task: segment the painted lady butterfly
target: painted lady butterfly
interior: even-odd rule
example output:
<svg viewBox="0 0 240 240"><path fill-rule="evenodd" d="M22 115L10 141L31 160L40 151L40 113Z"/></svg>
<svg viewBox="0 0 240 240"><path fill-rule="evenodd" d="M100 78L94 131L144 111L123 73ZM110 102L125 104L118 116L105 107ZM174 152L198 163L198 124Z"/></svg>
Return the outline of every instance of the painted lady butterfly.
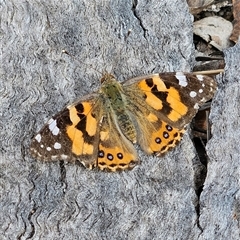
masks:
<svg viewBox="0 0 240 240"><path fill-rule="evenodd" d="M73 104L68 106L49 120L46 124L33 139L30 147L31 153L35 158L45 161L66 160L72 162L78 160L84 165L89 168L98 167L102 170L107 169L113 171L131 168L135 166L138 161L138 157L133 144L138 143L143 150L148 154L156 153L158 155L162 154L174 147L180 141L185 130L185 126L189 123L196 113L199 107L205 102L212 98L216 88L216 84L214 80L207 76L179 72L175 73L163 73L134 78L120 84L112 74L106 73L102 76L100 90L96 93L85 96Z"/></svg>

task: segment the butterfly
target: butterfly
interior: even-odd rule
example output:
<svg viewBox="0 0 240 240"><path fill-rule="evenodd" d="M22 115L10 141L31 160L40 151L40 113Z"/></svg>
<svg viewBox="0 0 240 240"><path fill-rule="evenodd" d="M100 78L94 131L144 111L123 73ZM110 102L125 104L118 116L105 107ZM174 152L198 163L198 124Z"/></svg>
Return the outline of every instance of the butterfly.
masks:
<svg viewBox="0 0 240 240"><path fill-rule="evenodd" d="M45 161L66 160L70 162L80 161L86 167L91 169L97 167L102 170L106 169L112 171L130 169L134 167L139 161L134 145L139 144L142 150L148 154L153 154L160 155L175 147L182 137L186 126L192 119L195 115L199 107L212 98L216 90L216 82L211 77L189 73L176 72L174 73L160 73L134 78L121 83L110 73L104 73L101 79L101 86L99 91L85 96L68 106L51 118L32 140L30 150L32 156L40 160Z"/></svg>

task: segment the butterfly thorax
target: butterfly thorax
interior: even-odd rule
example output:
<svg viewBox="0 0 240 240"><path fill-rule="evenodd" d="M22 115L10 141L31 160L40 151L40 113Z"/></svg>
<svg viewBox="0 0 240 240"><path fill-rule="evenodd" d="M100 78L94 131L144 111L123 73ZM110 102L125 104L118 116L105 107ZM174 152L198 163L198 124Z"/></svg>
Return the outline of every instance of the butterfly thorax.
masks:
<svg viewBox="0 0 240 240"><path fill-rule="evenodd" d="M102 83L100 91L101 98L102 98L106 107L105 112L106 110L105 117L111 118L116 124L116 127L119 127L122 132L127 138L133 142L136 142L136 131L131 118L130 113L127 108L127 103L122 86L116 79L113 75L112 75L108 73L104 74L101 80Z"/></svg>

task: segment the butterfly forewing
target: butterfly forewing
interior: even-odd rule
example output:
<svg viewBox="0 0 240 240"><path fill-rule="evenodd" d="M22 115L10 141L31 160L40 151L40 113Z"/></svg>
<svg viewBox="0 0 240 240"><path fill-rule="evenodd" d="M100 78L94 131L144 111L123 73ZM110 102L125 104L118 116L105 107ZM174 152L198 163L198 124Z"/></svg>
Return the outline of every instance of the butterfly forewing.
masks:
<svg viewBox="0 0 240 240"><path fill-rule="evenodd" d="M60 159L70 161L80 160L85 166L90 168L96 164L98 152L98 148L97 148L99 140L99 126L102 113L101 112L101 102L96 95L89 95L86 99L80 100L66 108L51 118L48 122L33 139L31 145L30 150L33 156L40 160L47 161L59 160Z"/></svg>
<svg viewBox="0 0 240 240"><path fill-rule="evenodd" d="M129 97L133 96L134 92L138 99L138 95L136 92L140 91L142 95L141 96L150 108L152 108L152 111L156 110L161 118L179 128L184 127L188 123L189 123L194 116L201 105L212 98L216 90L216 83L211 77L200 75L194 75L190 73L184 73L179 72L175 73L163 73L134 78L129 80L124 83L124 89Z"/></svg>

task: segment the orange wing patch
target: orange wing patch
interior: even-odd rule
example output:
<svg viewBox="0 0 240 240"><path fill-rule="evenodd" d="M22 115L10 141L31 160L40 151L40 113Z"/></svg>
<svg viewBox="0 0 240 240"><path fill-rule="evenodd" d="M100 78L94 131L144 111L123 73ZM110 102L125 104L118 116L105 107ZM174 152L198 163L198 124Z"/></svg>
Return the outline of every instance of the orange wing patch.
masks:
<svg viewBox="0 0 240 240"><path fill-rule="evenodd" d="M112 148L108 147L104 147L101 143L99 146L99 150L97 166L102 170L107 169L111 171L129 169L133 168L136 164L137 160L137 156L133 153L126 151L125 153L122 148L116 146Z"/></svg>
<svg viewBox="0 0 240 240"><path fill-rule="evenodd" d="M120 170L129 169L133 168L136 164L138 160L138 157L133 145L118 129L114 122L110 120L111 118L105 116L102 120L100 134L98 155L97 166L102 170L106 169L112 171Z"/></svg>
<svg viewBox="0 0 240 240"><path fill-rule="evenodd" d="M94 150L94 147L91 141L96 136L97 132L98 122L94 115L90 114L92 113L91 111L93 107L93 104L88 102L84 102L74 106L68 106L70 118L72 125L67 125L66 130L68 136L71 140L72 144L72 152L77 155L89 155L93 154Z"/></svg>
<svg viewBox="0 0 240 240"><path fill-rule="evenodd" d="M157 156L166 152L170 149L174 147L178 144L182 137L185 131L184 129L180 130L171 126L164 122L162 122L161 127L160 125L159 129L152 133L150 144L150 149L151 149L153 153L157 153Z"/></svg>
<svg viewBox="0 0 240 240"><path fill-rule="evenodd" d="M168 93L167 101L172 109L172 110L167 116L171 121L175 122L177 121L185 115L186 115L188 111L188 107L184 104L181 101L179 93L175 88L171 87L168 91L169 95Z"/></svg>
<svg viewBox="0 0 240 240"><path fill-rule="evenodd" d="M153 76L153 77L139 82L138 87L145 93L146 97L146 103L156 110L160 111L164 111L166 115L171 121L175 122L182 118L182 117L187 114L188 108L181 100L181 98L178 90L173 87L168 88L159 76Z"/></svg>

